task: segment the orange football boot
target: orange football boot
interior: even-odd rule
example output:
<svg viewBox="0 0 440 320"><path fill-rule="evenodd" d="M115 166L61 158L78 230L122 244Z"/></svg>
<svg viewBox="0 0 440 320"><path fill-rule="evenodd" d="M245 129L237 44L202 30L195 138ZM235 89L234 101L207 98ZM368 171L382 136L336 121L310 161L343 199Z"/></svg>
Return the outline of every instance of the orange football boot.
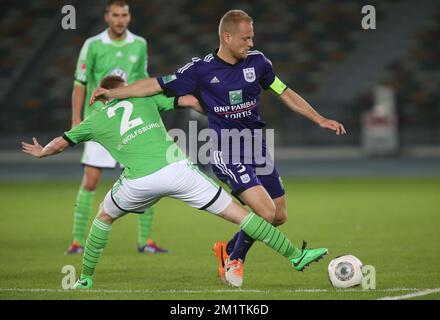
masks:
<svg viewBox="0 0 440 320"><path fill-rule="evenodd" d="M227 253L226 248L227 242L225 241L218 241L220 242L215 242L212 250L213 250L214 254L217 258L219 264L218 269L218 276L223 282L227 282L225 280L225 269L226 265L225 262L228 258L229 256Z"/></svg>

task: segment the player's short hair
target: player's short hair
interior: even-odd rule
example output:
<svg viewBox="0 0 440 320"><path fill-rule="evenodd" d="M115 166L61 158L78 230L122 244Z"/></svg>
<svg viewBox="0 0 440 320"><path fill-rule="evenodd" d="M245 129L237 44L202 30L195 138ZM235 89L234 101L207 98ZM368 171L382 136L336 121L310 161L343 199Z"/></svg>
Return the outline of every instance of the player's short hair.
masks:
<svg viewBox="0 0 440 320"><path fill-rule="evenodd" d="M113 5L120 6L120 7L129 6L128 2L124 0L109 0L108 3L105 8L105 13L108 13L110 11L110 7Z"/></svg>
<svg viewBox="0 0 440 320"><path fill-rule="evenodd" d="M224 32L234 33L237 29L239 23L244 22L242 21L247 22L251 24L253 23L253 19L245 12L242 10L235 9L228 11L221 19L219 26L219 36L221 40L222 34Z"/></svg>
<svg viewBox="0 0 440 320"><path fill-rule="evenodd" d="M125 80L122 77L114 75L110 75L105 77L100 81L100 82L99 86L105 89L109 89L108 90L116 88L120 86L122 85L120 84L125 84Z"/></svg>

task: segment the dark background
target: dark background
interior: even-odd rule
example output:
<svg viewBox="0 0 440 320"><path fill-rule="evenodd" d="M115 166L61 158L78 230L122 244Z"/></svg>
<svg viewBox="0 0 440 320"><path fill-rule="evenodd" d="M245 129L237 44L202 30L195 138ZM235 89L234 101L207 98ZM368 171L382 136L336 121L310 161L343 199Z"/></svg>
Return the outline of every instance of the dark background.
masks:
<svg viewBox="0 0 440 320"><path fill-rule="evenodd" d="M385 85L394 90L398 125L399 150L390 156L408 156L440 157L440 94L439 90L440 78L439 46L440 32L440 2L432 0L408 1L354 1L350 0L326 1L287 0L229 1L222 0L190 1L129 0L133 19L129 29L134 33L147 39L149 47L149 74L155 76L172 73L195 56L203 57L218 47L217 29L219 20L227 10L235 8L243 9L254 19L255 37L255 49L262 51L272 62L277 76L307 100L324 116L338 120L344 124L349 134L340 138L287 109L270 93L262 93L262 112L269 128L275 128L276 147L282 159L288 159L302 154L327 158L329 150L342 157L346 155L366 156L362 144L362 115L374 105L373 91L378 85ZM102 32L106 27L103 17L106 0L81 1L21 0L2 0L0 36L0 153L5 159L7 152L19 150L19 142L35 135L44 143L68 129L71 122L71 97L74 70L81 46L87 38ZM165 122L168 128L187 128L189 119L199 119L199 128L206 126L206 120L193 112L184 110L165 114ZM66 3L76 7L76 30L64 30L61 25L61 9ZM375 30L363 30L361 9L366 4L375 6L377 19Z"/></svg>

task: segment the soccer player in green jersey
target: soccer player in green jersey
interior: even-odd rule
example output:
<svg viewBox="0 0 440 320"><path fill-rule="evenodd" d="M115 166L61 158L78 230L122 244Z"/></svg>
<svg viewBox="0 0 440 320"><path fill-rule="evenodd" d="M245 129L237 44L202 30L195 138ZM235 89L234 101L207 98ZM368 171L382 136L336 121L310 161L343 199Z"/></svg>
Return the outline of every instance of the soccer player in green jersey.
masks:
<svg viewBox="0 0 440 320"><path fill-rule="evenodd" d="M88 103L91 94L101 79L108 75L116 75L120 76L129 83L148 77L147 68L147 44L145 39L131 33L127 28L131 18L127 1L113 0L106 5L105 20L108 25L108 29L96 36L87 39L80 52L75 75L75 79L72 97L72 128L80 123L82 110L85 118L91 113L92 109ZM84 244L87 228L92 211L94 193L98 186L103 168L115 168L117 163L113 158L100 144L91 141L86 142L81 162L84 167L82 183L78 192L74 213L73 235L74 239L66 254L82 253L84 249ZM164 253L168 251L159 247L150 237L153 214L153 208L149 208L148 212L139 216L138 252Z"/></svg>
<svg viewBox="0 0 440 320"><path fill-rule="evenodd" d="M262 218L235 203L225 191L188 161L185 155L168 135L160 116L159 112L173 109L175 105L187 106L201 109L196 99L190 96L167 98L161 94L152 97L142 98L117 99L108 101L77 126L43 147L33 137L33 144L22 142L23 152L38 158L49 156L62 152L70 145L92 140L101 143L117 161L123 164L125 168L120 178L108 192L92 225L85 247L81 277L74 285L74 289L92 288L92 278L101 255L108 241L113 221L130 212L142 212L165 196L179 199L198 209L210 212L238 225L252 239L261 241L291 261L296 270L300 270L314 260L326 253L326 249L298 249L276 228ZM104 78L100 86L110 88L124 85L123 79L113 76Z"/></svg>

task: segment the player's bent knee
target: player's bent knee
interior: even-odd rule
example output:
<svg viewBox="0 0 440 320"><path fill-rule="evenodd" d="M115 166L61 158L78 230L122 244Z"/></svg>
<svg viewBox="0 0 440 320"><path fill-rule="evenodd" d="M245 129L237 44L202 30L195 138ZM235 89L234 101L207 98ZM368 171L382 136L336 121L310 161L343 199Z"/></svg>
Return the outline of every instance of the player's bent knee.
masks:
<svg viewBox="0 0 440 320"><path fill-rule="evenodd" d="M259 211L255 211L255 213L265 220L270 223L273 223L275 217L275 213L270 211L271 210L267 210L261 211L263 210L257 210Z"/></svg>
<svg viewBox="0 0 440 320"><path fill-rule="evenodd" d="M276 206L276 210L275 217L273 221L273 225L276 226L278 226L284 224L287 220L288 215L285 202L284 197L283 198L279 198L274 200L274 202Z"/></svg>
<svg viewBox="0 0 440 320"><path fill-rule="evenodd" d="M105 213L103 209L101 209L99 215L98 214L98 219L102 222L106 223L107 224L112 224L114 220L111 216L106 213Z"/></svg>
<svg viewBox="0 0 440 320"><path fill-rule="evenodd" d="M287 221L287 213L284 213L280 215L277 215L274 219L272 223L275 226L279 226L283 224Z"/></svg>
<svg viewBox="0 0 440 320"><path fill-rule="evenodd" d="M273 222L276 216L276 210L275 206L272 206L268 205L270 206L265 206L257 209L256 208L255 213L270 223L274 223Z"/></svg>
<svg viewBox="0 0 440 320"><path fill-rule="evenodd" d="M286 207L278 207L276 211L276 213L273 223L274 226L278 226L284 224L287 220L287 210L284 208Z"/></svg>

